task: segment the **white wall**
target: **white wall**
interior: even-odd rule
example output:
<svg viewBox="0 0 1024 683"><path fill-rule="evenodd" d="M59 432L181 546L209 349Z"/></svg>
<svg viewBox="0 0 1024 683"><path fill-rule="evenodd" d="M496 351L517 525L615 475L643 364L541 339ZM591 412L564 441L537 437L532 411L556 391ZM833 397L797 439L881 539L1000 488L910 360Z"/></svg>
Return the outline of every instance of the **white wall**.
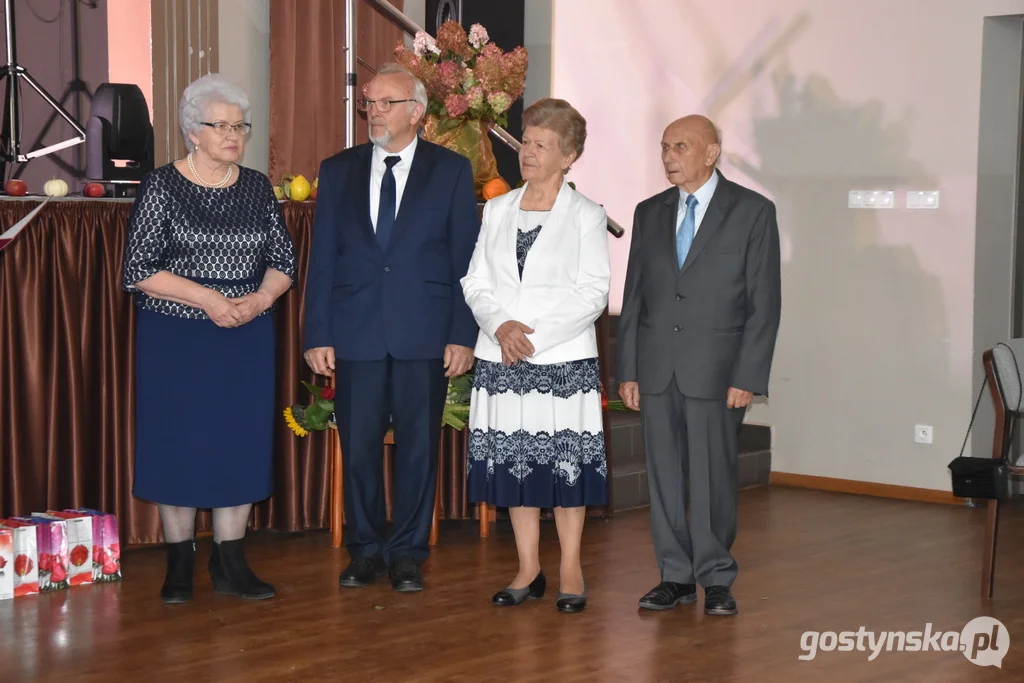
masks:
<svg viewBox="0 0 1024 683"><path fill-rule="evenodd" d="M783 243L783 315L768 404L754 406L747 420L774 426L773 470L787 472L949 490L947 464L959 451L972 406L975 229L978 188L979 102L984 16L1024 13L1024 0L858 0L695 0L631 3L614 0L555 0L553 21L552 94L572 101L588 119L588 150L573 172L575 182L627 228L637 202L667 187L659 162L658 143L665 124L689 112L707 113L724 129L724 175L771 197L777 204ZM899 209L883 211L849 210L846 202L849 189L896 189ZM909 189L940 189L942 207L936 211L906 211L902 194ZM613 311L619 307L629 239L613 240ZM917 423L934 425L933 445L914 444L913 429ZM1012 225L996 224L984 229L1012 230Z"/></svg>
<svg viewBox="0 0 1024 683"><path fill-rule="evenodd" d="M250 100L253 129L247 144L243 161L244 165L264 173L268 171L269 149L269 116L270 0L219 0L218 13L219 67L220 73L236 81L247 93Z"/></svg>

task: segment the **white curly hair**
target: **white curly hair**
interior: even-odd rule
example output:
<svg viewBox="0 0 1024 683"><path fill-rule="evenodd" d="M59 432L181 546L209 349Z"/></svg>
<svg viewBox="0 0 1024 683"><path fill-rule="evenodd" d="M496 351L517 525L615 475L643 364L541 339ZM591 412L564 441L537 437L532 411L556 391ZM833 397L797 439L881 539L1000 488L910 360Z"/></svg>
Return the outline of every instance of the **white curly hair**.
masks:
<svg viewBox="0 0 1024 683"><path fill-rule="evenodd" d="M178 108L179 125L188 151L194 151L195 146L190 137L190 133L198 133L202 122L206 120L206 109L212 103L220 103L238 106L242 110L244 121L249 122L250 103L246 92L233 82L219 74L211 73L195 80L184 89Z"/></svg>

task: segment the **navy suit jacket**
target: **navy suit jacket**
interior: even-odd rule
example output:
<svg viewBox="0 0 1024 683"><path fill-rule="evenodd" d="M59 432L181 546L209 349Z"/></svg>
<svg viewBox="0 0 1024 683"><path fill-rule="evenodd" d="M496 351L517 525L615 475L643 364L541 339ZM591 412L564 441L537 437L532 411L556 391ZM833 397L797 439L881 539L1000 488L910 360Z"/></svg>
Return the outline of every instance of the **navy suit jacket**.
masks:
<svg viewBox="0 0 1024 683"><path fill-rule="evenodd" d="M471 164L465 156L419 139L388 247L380 249L370 218L370 165L373 147L369 143L350 148L321 162L305 297L304 349L333 346L336 358L353 361L381 360L388 355L403 360L442 359L447 343L473 347L479 330L458 281L466 274L480 228Z"/></svg>

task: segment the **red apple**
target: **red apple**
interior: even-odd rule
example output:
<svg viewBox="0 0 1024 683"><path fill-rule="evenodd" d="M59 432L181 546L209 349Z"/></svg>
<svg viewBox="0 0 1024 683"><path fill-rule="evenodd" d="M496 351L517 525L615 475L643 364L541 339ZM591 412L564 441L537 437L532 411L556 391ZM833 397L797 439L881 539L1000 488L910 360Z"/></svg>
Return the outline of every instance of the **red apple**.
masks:
<svg viewBox="0 0 1024 683"><path fill-rule="evenodd" d="M83 195L89 197L96 198L103 197L105 193L105 189L103 185L99 183L88 183L83 190Z"/></svg>
<svg viewBox="0 0 1024 683"><path fill-rule="evenodd" d="M6 183L5 188L6 193L10 196L26 196L28 189L26 184L24 181L17 179L11 179Z"/></svg>

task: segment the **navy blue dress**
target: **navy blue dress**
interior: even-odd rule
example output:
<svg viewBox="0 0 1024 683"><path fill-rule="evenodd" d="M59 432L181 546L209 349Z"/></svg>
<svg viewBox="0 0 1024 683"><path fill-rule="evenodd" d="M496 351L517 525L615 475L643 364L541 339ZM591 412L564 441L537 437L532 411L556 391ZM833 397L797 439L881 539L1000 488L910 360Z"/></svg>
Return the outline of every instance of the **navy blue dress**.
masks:
<svg viewBox="0 0 1024 683"><path fill-rule="evenodd" d="M141 185L130 218L124 262L123 289L134 294L138 309L136 337L134 496L156 503L197 508L229 507L264 500L272 491L273 425L278 413L275 407L275 332L272 308L238 328L220 328L201 310L182 303L150 298L134 285L160 271L168 271L234 298L257 291L268 267L295 278L295 258L292 242L270 182L263 174L238 166L238 179L226 188L207 188L194 184L170 164L152 171Z"/></svg>

